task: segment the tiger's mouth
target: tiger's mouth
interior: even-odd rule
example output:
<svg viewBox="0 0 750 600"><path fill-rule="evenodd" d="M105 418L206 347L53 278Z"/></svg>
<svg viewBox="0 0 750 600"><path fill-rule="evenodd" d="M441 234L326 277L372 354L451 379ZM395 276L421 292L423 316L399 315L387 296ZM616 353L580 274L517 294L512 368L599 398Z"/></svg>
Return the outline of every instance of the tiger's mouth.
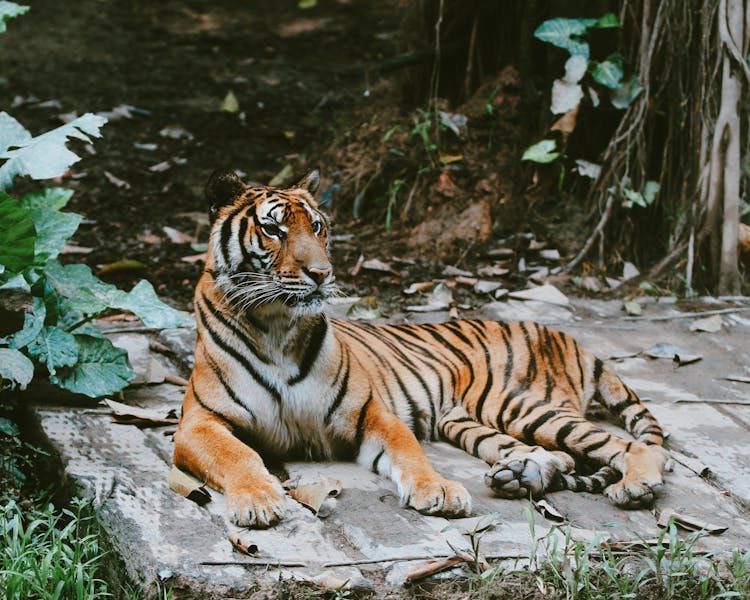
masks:
<svg viewBox="0 0 750 600"><path fill-rule="evenodd" d="M287 306L301 308L322 307L325 299L331 295L320 289L318 289L306 295L290 295L283 301Z"/></svg>

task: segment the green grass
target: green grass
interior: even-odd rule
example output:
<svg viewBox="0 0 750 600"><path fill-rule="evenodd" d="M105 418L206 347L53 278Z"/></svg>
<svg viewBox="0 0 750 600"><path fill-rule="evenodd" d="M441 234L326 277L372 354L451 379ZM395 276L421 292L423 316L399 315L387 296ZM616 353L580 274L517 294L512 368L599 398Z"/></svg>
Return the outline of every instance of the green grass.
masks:
<svg viewBox="0 0 750 600"><path fill-rule="evenodd" d="M102 556L97 537L93 517L85 516L86 501L73 501L71 509L58 510L51 504L44 507L24 511L12 500L0 509L0 580L5 600L25 600L30 598L72 600L92 599L106 597L107 585L95 577L96 568Z"/></svg>

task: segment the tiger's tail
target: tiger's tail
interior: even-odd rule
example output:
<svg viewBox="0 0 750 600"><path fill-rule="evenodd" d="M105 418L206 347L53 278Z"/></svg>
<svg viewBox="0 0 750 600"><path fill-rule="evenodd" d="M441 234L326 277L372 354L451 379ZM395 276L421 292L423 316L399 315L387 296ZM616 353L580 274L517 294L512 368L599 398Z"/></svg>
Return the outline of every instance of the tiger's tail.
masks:
<svg viewBox="0 0 750 600"><path fill-rule="evenodd" d="M664 440L663 430L655 418L639 398L617 375L613 370L608 367L599 359L595 359L594 366L594 377L595 387L593 399L606 407L611 414L622 419L626 430L638 441L650 445L663 446Z"/></svg>

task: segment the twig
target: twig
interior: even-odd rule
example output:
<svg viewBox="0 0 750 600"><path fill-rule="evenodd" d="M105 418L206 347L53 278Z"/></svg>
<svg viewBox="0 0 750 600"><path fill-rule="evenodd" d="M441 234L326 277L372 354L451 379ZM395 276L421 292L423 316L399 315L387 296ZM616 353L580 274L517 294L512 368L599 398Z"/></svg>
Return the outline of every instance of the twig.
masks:
<svg viewBox="0 0 750 600"><path fill-rule="evenodd" d="M717 309L704 311L680 313L676 315L643 317L623 317L622 320L633 321L666 321L686 318L690 318L733 313L750 311L750 307L739 307L737 308Z"/></svg>
<svg viewBox="0 0 750 600"><path fill-rule="evenodd" d="M611 194L608 198L605 209L599 222L591 235L587 240L580 252L564 267L564 272L569 272L580 264L580 263L587 255L594 243L597 237L603 235L603 230L607 223L611 215L615 200L615 195Z"/></svg>
<svg viewBox="0 0 750 600"><path fill-rule="evenodd" d="M245 565L250 566L290 567L309 567L308 563L298 562L288 562L268 559L266 560L227 561L201 561L199 564L203 566L241 566Z"/></svg>

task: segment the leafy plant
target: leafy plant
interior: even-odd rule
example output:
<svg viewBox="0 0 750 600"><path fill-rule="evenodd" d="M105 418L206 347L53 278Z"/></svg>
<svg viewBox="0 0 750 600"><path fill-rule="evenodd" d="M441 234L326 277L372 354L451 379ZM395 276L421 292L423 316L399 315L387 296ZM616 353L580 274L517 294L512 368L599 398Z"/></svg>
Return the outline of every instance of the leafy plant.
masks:
<svg viewBox="0 0 750 600"><path fill-rule="evenodd" d="M112 308L134 312L148 327L178 327L186 321L184 315L160 302L150 282L141 281L128 293L98 279L85 264L60 264L58 256L81 222L81 215L62 211L72 196L72 190L52 188L28 194L18 199L6 193L17 176L29 175L33 180L62 176L80 158L65 146L70 138L91 142L91 137L98 137L106 119L92 114L86 114L67 124L34 137L16 120L5 112L0 112L0 309L7 315L22 315L23 322L0 339L0 390L28 386L38 366L47 371L52 382L69 391L94 397L110 394L124 388L134 377L125 351L117 348L88 322ZM7 19L24 13L23 7L0 0L0 23L4 26Z"/></svg>

